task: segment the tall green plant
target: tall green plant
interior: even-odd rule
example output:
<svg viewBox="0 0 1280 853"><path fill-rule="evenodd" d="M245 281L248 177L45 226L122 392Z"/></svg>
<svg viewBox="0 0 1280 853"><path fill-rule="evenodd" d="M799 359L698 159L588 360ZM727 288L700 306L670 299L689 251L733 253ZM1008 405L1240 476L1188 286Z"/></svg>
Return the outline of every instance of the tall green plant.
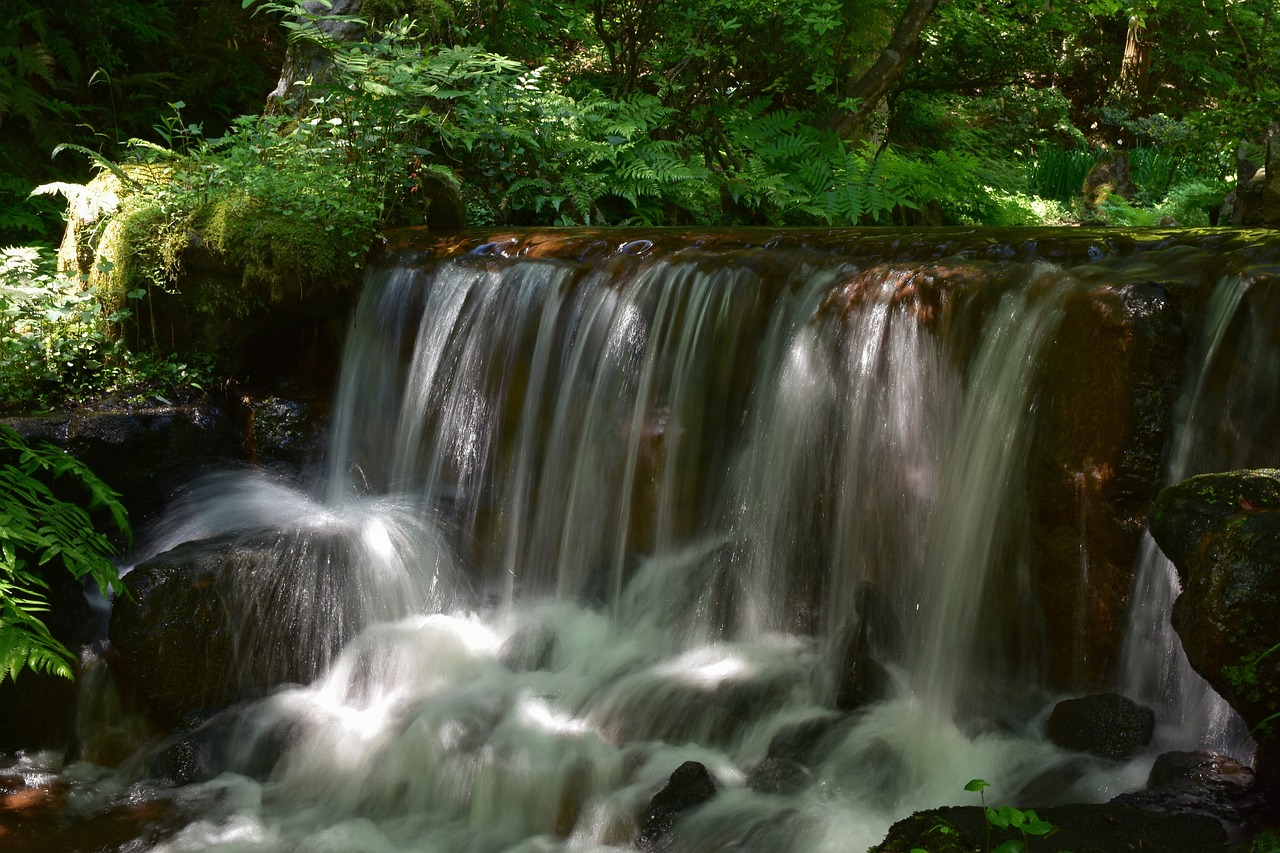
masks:
<svg viewBox="0 0 1280 853"><path fill-rule="evenodd" d="M43 619L50 609L45 593L50 587L47 571L68 571L75 579L92 579L102 591L123 589L116 569L109 559L115 552L111 533L128 542L130 531L126 511L113 491L81 463L51 445L32 446L8 426L0 425L0 680L17 677L24 668L73 678L74 655L52 634ZM96 525L89 512L100 515L106 521ZM67 500L69 493L84 505Z"/></svg>

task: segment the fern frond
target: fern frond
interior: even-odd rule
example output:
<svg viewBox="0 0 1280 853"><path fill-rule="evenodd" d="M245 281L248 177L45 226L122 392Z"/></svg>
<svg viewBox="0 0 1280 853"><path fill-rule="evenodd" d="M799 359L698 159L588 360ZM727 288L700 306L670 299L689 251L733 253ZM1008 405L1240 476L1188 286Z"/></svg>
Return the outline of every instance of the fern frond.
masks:
<svg viewBox="0 0 1280 853"><path fill-rule="evenodd" d="M141 184L126 174L120 167L97 152L84 146L71 143L61 143L53 149L51 157L55 157L64 150L70 150L88 157L98 166L109 171L127 185L140 189Z"/></svg>
<svg viewBox="0 0 1280 853"><path fill-rule="evenodd" d="M42 601L23 594L24 590L0 580L0 683L7 677L14 679L24 667L36 672L45 672L69 679L73 677L74 656L52 636L44 622L33 614L49 609Z"/></svg>

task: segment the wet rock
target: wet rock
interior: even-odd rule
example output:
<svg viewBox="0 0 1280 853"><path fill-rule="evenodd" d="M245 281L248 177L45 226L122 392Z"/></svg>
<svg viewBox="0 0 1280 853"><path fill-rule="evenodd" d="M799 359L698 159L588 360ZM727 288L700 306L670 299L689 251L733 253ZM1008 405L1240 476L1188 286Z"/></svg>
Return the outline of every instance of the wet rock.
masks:
<svg viewBox="0 0 1280 853"><path fill-rule="evenodd" d="M1155 717L1154 711L1117 694L1108 693L1065 700L1056 704L1047 723L1047 735L1052 742L1061 748L1095 755L1117 761L1129 758L1141 751L1150 741L1154 731Z"/></svg>
<svg viewBox="0 0 1280 853"><path fill-rule="evenodd" d="M789 726L778 732L770 742L765 759L748 771L747 786L763 793L793 793L807 786L815 776L814 769L824 756L814 754L833 731L840 728L845 719L840 717L819 717Z"/></svg>
<svg viewBox="0 0 1280 853"><path fill-rule="evenodd" d="M554 631L548 624L531 624L521 628L504 642L498 656L499 660L510 669L517 672L530 672L549 669L557 644L557 637Z"/></svg>
<svg viewBox="0 0 1280 853"><path fill-rule="evenodd" d="M900 662L904 643L902 628L891 600L880 588L870 583L863 583L855 593L856 624L847 633L839 671L839 684L835 706L841 711L849 711L889 697L892 687L892 678L885 664Z"/></svg>
<svg viewBox="0 0 1280 853"><path fill-rule="evenodd" d="M1023 619L1013 628L1018 646L1041 648L1051 689L1079 694L1107 689L1122 644L1135 563L1148 508L1163 478L1163 461L1184 374L1184 355L1188 340L1180 299L1160 283L1146 282L1084 290L1068 298L1055 344L1045 355L1037 436L1029 462L1035 602L1044 621ZM1026 612L1011 583L1002 612L1013 614Z"/></svg>
<svg viewBox="0 0 1280 853"><path fill-rule="evenodd" d="M351 568L350 543L339 534L314 531L303 537L288 531L267 531L188 542L135 567L124 579L128 594L115 599L108 633L128 679L161 724L181 728L186 720L244 699L257 697L281 683L308 683L320 674L344 643L365 624L365 616L349 605L349 587L362 581Z"/></svg>
<svg viewBox="0 0 1280 853"><path fill-rule="evenodd" d="M1263 793L1252 770L1229 757L1205 751L1165 753L1158 757L1149 775L1146 789L1117 797L1113 802L1129 804L1150 812L1198 814L1217 819L1231 841L1243 840L1251 830L1250 815L1264 807Z"/></svg>
<svg viewBox="0 0 1280 853"><path fill-rule="evenodd" d="M1204 853L1228 850L1225 834L1216 819L1194 814L1154 814L1120 802L1095 805L1075 805L1036 809L1037 816L1058 828L1046 841L1032 840L1032 850L1070 850L1076 853L1112 853L1130 850L1158 850L1164 853ZM991 828L988 842L988 824L980 806L946 807L919 812L894 824L883 842L873 849L879 853L907 853L914 849L926 849L933 853L970 853L975 850L995 849L1005 842L1023 840L1017 831Z"/></svg>
<svg viewBox="0 0 1280 853"><path fill-rule="evenodd" d="M718 790L714 780L705 766L696 761L686 761L671 774L666 785L653 797L639 822L632 841L637 848L647 853L678 849L671 832L675 824L684 813L714 797Z"/></svg>
<svg viewBox="0 0 1280 853"><path fill-rule="evenodd" d="M1183 589L1173 608L1172 621L1192 666L1238 711L1255 734L1259 747L1257 771L1270 782L1280 780L1280 739L1269 719L1280 707L1280 622L1275 618L1280 609L1280 470L1256 470L1199 475L1162 491L1154 508L1151 529L1156 541L1178 570Z"/></svg>
<svg viewBox="0 0 1280 853"><path fill-rule="evenodd" d="M259 399L246 396L241 399L245 414L247 449L250 460L260 464L282 463L296 470L318 458L323 445L325 411L315 403L273 395Z"/></svg>
<svg viewBox="0 0 1280 853"><path fill-rule="evenodd" d="M242 442L237 426L222 407L208 396L183 404L133 408L126 404L101 410L84 409L53 415L5 419L6 423L27 438L52 442L85 464L108 485L122 494L122 500L134 519L144 517L160 507L169 487L201 467L223 459L243 457Z"/></svg>
<svg viewBox="0 0 1280 853"><path fill-rule="evenodd" d="M182 721L187 730L153 753L148 763L149 775L179 785L209 781L227 770L265 782L280 759L297 738L296 725L281 721L264 729L245 716L240 708L232 707L200 721L190 719Z"/></svg>
<svg viewBox="0 0 1280 853"><path fill-rule="evenodd" d="M137 567L124 578L127 594L115 599L108 633L131 683L163 725L176 728L185 718L204 709L225 706L240 697L235 650L226 596L219 581L221 569L234 551L235 544L226 538L187 543Z"/></svg>

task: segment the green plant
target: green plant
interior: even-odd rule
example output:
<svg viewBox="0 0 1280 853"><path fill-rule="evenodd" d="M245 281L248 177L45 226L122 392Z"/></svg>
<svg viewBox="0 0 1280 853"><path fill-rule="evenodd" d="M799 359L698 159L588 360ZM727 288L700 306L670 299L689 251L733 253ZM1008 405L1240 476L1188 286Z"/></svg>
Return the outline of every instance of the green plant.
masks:
<svg viewBox="0 0 1280 853"><path fill-rule="evenodd" d="M82 277L58 274L48 251L35 247L0 248L0 412L20 412L66 405L126 390L132 397L144 392L159 399L200 389L214 368L210 362L130 351L122 337L122 327L135 318L131 308L112 308L110 298ZM146 292L140 288L124 295L127 302L137 302Z"/></svg>
<svg viewBox="0 0 1280 853"><path fill-rule="evenodd" d="M1029 166L1027 180L1028 188L1031 193L1052 200L1067 202L1079 195L1087 174L1097 161L1097 156L1088 150L1066 149L1052 145L1045 145L1038 150Z"/></svg>
<svg viewBox="0 0 1280 853"><path fill-rule="evenodd" d="M52 634L41 617L50 609L43 591L51 588L44 566L56 571L58 564L76 579L92 579L102 591L123 589L116 570L108 558L116 552L110 537L100 526L128 541L130 531L125 510L115 493L81 463L51 445L32 446L8 426L0 425L0 680L15 678L23 668L73 678L74 656ZM104 525L96 525L89 512L93 511L106 518ZM84 502L84 507L63 498L71 492Z"/></svg>
<svg viewBox="0 0 1280 853"><path fill-rule="evenodd" d="M1259 833L1253 840L1248 849L1250 853L1280 853L1280 834L1276 830L1266 829Z"/></svg>
<svg viewBox="0 0 1280 853"><path fill-rule="evenodd" d="M995 808L987 805L985 799L985 791L991 785L983 779L973 779L964 786L966 791L979 793L987 825L986 848L991 853L1022 853L1028 849L1029 836L1046 837L1056 832L1058 828L1052 824L1039 818L1034 810L1022 810L1005 805ZM991 848L991 831L992 827L1003 830L1016 829L1021 837L1004 841L995 848Z"/></svg>

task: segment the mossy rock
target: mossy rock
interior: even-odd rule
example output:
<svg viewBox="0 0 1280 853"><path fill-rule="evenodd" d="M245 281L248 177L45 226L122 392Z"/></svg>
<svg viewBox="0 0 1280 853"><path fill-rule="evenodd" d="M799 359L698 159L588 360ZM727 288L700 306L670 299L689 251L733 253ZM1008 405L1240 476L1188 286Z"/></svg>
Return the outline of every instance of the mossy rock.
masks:
<svg viewBox="0 0 1280 853"><path fill-rule="evenodd" d="M1280 598L1280 471L1267 469L1199 475L1164 490L1157 499L1150 529L1158 544L1176 566L1184 589L1174 605L1172 621L1192 666L1245 718L1260 746L1258 772L1273 781L1280 779L1280 741L1273 717L1280 709Z"/></svg>
<svg viewBox="0 0 1280 853"><path fill-rule="evenodd" d="M344 234L342 228L284 214L243 193L217 197L192 210L176 214L160 189L169 174L161 168L129 167L117 174L104 172L75 194L59 262L64 272L81 276L88 286L95 288L108 312L128 307L132 315L120 329L131 345L164 353L211 353L219 357L226 369L246 376L280 365L281 346L301 350L307 340L317 341L316 329L344 320L349 314L361 285L366 246L373 242L373 234Z"/></svg>

